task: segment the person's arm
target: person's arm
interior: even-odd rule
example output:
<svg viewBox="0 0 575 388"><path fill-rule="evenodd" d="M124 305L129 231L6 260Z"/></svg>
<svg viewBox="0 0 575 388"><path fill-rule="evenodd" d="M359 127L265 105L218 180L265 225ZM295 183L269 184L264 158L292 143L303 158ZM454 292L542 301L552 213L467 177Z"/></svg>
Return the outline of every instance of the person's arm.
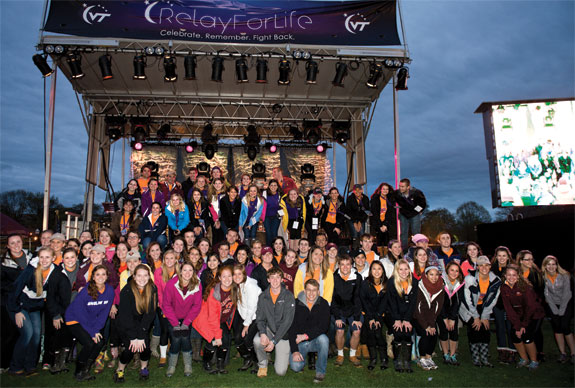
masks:
<svg viewBox="0 0 575 388"><path fill-rule="evenodd" d="M375 318L374 315L371 300L369 293L370 284L366 281L362 282L360 290L360 295L362 310L364 314L364 320L366 323Z"/></svg>
<svg viewBox="0 0 575 388"><path fill-rule="evenodd" d="M256 324L258 329L258 333L261 335L267 333L267 318L265 309L266 309L264 296L262 292L259 297L258 300L256 316Z"/></svg>
<svg viewBox="0 0 575 388"><path fill-rule="evenodd" d="M247 219L248 211L247 205L244 204L243 199L241 202L241 209L240 214L238 227L240 228L243 227Z"/></svg>
<svg viewBox="0 0 575 388"><path fill-rule="evenodd" d="M503 303L507 318L511 323L514 330L518 331L522 328L522 324L521 319L514 309L510 300L510 295L508 291L504 290L500 295ZM510 291L513 292L513 290Z"/></svg>
<svg viewBox="0 0 575 388"><path fill-rule="evenodd" d="M323 294L322 297L329 303L327 304L331 303L333 295L334 286L334 282L333 273L330 269L328 269L327 274L324 280L323 290Z"/></svg>
<svg viewBox="0 0 575 388"><path fill-rule="evenodd" d="M572 299L572 293L570 285L570 277L571 276L567 275L558 274L558 278L559 276L563 277L565 281L562 290L561 303L559 307L558 313L560 314L557 314L561 316L565 315L566 310L568 306Z"/></svg>
<svg viewBox="0 0 575 388"><path fill-rule="evenodd" d="M418 283L415 279L413 279L412 286L412 288L409 294L408 293L409 304L408 308L405 312L404 317L403 315L402 320L407 321L411 320L412 319L417 301L417 297Z"/></svg>
<svg viewBox="0 0 575 388"><path fill-rule="evenodd" d="M354 319L355 321L359 321L361 320L362 310L361 297L360 293L361 291L361 287L363 282L360 275L358 274L357 273L357 278L355 286L353 290L353 311Z"/></svg>
<svg viewBox="0 0 575 388"><path fill-rule="evenodd" d="M138 332L136 333L137 339L141 340L145 340L147 335L148 337L151 326L155 319L156 315L157 297L157 293L155 289L153 293L152 292L150 303L148 307L148 311L144 312L138 328Z"/></svg>
<svg viewBox="0 0 575 388"><path fill-rule="evenodd" d="M342 309L339 302L340 302L340 298L338 296L338 292L341 292L337 289L338 285L342 284L342 286L346 286L345 285L341 283L345 282L343 280L339 281L340 280L336 281L336 275L334 275L334 292L330 306L330 313L336 320L341 319L343 315L342 313Z"/></svg>
<svg viewBox="0 0 575 388"><path fill-rule="evenodd" d="M152 236L151 234L152 241L157 241L158 237L162 235L165 231L167 226L167 217L163 215L160 215L158 219L158 225L156 229L154 230L152 225Z"/></svg>
<svg viewBox="0 0 575 388"><path fill-rule="evenodd" d="M245 295L245 299L246 300L242 299L242 303L244 304L246 311L246 316L243 325L248 327L253 321L254 316L256 316L258 298L261 293L261 289L254 284L246 282L244 288L246 291Z"/></svg>
<svg viewBox="0 0 575 388"><path fill-rule="evenodd" d="M303 272L301 266L297 271L293 283L294 292L294 296L297 297L304 289L304 281L305 273Z"/></svg>
<svg viewBox="0 0 575 388"><path fill-rule="evenodd" d="M178 224L179 230L184 230L190 223L190 218L189 207L186 205L183 212L182 217L183 219Z"/></svg>
<svg viewBox="0 0 575 388"><path fill-rule="evenodd" d="M191 324L196 318L199 314L201 309L202 297L202 289L200 284L198 284L198 290L192 297L192 306L185 318L183 322L185 325L190 326Z"/></svg>
<svg viewBox="0 0 575 388"><path fill-rule="evenodd" d="M420 214L426 209L427 205L426 199L425 196L422 191L418 190L417 190L413 197L415 206L414 209L415 211L415 207L419 206L422 209L417 213L421 213Z"/></svg>
<svg viewBox="0 0 575 388"><path fill-rule="evenodd" d="M173 327L179 326L179 321L176 316L175 308L174 307L177 301L172 292L172 288L174 287L173 283L169 282L166 286L163 293L162 313Z"/></svg>
<svg viewBox="0 0 575 388"><path fill-rule="evenodd" d="M474 319L480 318L480 316L475 305L473 300L473 296L470 290L470 286L471 287L475 281L474 277L465 277L464 296L464 300L468 311ZM478 285L475 287L479 287Z"/></svg>
<svg viewBox="0 0 575 388"><path fill-rule="evenodd" d="M495 291L495 296L491 301L490 303L486 303L484 299L483 307L483 310L481 315L481 319L484 320L488 320L491 315L492 311L495 306L500 295L500 290L501 282L502 281L498 280L498 285L491 285L488 287L496 287Z"/></svg>
<svg viewBox="0 0 575 388"><path fill-rule="evenodd" d="M31 276L34 276L35 268L29 264L20 274L17 278L13 285L12 290L9 295L5 302L7 310L12 313L18 313L22 311L22 306L20 302L20 296L26 286L26 284Z"/></svg>
<svg viewBox="0 0 575 388"><path fill-rule="evenodd" d="M290 352L292 353L299 352L299 348L296 339L297 339L297 335L302 333L298 333L298 325L298 316L294 314L294 319L289 329L288 334L290 348ZM296 309L298 308L296 305Z"/></svg>
<svg viewBox="0 0 575 388"><path fill-rule="evenodd" d="M176 230L177 228L175 214L168 210L168 207L166 207L165 212L165 216L166 214L168 224L171 230Z"/></svg>
<svg viewBox="0 0 575 388"><path fill-rule="evenodd" d="M106 286L104 293L103 304L103 308L99 309L95 316L92 317L86 314L86 321L90 321L91 331L87 329L86 330L92 338L99 332L103 329L107 320L113 303L113 299L114 295L112 287ZM90 299L92 298L88 296Z"/></svg>

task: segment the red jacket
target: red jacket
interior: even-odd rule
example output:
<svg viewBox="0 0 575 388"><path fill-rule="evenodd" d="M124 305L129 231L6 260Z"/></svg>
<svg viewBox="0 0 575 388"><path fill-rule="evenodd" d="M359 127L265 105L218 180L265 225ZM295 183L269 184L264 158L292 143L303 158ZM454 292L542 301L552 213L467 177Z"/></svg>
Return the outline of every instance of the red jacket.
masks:
<svg viewBox="0 0 575 388"><path fill-rule="evenodd" d="M205 340L209 342L215 339L222 339L222 330L220 325L221 309L220 284L217 284L210 292L210 293L206 301L202 300L201 311L194 321L192 325ZM233 314L232 316L232 322L233 320Z"/></svg>
<svg viewBox="0 0 575 388"><path fill-rule="evenodd" d="M522 328L526 328L532 320L544 318L545 312L542 306L538 300L537 296L532 287L526 286L525 290L520 290L516 284L512 289L507 283L504 283L501 288L501 293L500 297L502 298L504 307L507 315L507 319L512 323L513 329L517 331Z"/></svg>

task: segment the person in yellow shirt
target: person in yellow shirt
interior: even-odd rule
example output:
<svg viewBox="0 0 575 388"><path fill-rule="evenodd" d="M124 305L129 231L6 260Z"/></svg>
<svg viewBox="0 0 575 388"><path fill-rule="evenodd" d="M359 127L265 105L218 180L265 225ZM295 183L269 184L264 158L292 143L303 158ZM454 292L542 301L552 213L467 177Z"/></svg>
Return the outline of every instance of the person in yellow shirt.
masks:
<svg viewBox="0 0 575 388"><path fill-rule="evenodd" d="M334 284L333 273L330 269L327 261L321 248L314 246L311 250L311 254L309 262L305 262L299 266L294 282L294 296L297 296L304 291L304 287L305 281L312 278L318 281L320 285L320 295L330 304L332 300Z"/></svg>

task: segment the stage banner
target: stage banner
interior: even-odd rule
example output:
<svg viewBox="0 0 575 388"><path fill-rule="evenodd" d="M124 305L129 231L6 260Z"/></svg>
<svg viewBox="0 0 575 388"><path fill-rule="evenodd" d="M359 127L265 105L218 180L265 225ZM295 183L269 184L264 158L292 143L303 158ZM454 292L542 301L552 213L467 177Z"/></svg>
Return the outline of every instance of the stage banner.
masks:
<svg viewBox="0 0 575 388"><path fill-rule="evenodd" d="M44 30L50 32L87 37L165 41L171 40L216 43L279 44L299 44L345 46L376 46L400 45L396 20L396 1L295 1L243 0L239 1L213 0L165 0L161 1L143 0L52 0Z"/></svg>

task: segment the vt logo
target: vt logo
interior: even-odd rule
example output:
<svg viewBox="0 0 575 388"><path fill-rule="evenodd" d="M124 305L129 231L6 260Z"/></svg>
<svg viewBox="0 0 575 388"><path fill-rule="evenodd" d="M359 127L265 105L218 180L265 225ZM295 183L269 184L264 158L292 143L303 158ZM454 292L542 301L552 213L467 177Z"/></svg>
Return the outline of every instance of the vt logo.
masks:
<svg viewBox="0 0 575 388"><path fill-rule="evenodd" d="M112 15L101 5L94 5L88 6L84 3L83 5L85 9L83 13L83 19L86 23L90 24L97 23L101 23L106 18ZM97 8L94 10L92 9Z"/></svg>
<svg viewBox="0 0 575 388"><path fill-rule="evenodd" d="M358 32L362 32L366 26L370 24L364 16L358 13L350 15L344 14L345 20L345 27L348 32L355 34Z"/></svg>

